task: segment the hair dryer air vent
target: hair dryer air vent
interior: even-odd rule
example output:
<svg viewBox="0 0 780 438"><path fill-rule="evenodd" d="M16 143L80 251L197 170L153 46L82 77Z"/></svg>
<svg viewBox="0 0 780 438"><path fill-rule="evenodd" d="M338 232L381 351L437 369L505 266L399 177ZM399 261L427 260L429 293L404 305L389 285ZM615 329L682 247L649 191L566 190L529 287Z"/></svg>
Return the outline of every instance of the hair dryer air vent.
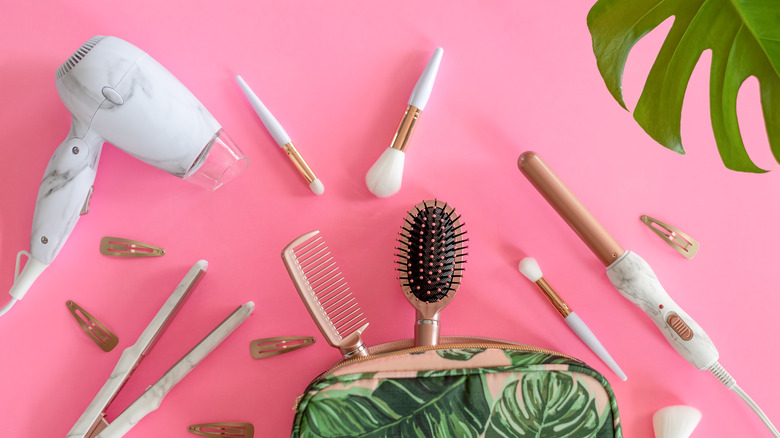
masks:
<svg viewBox="0 0 780 438"><path fill-rule="evenodd" d="M56 73L56 79L60 79L72 69L80 60L84 58L89 51L96 46L98 42L102 40L105 36L95 36L82 45L68 60L59 67Z"/></svg>

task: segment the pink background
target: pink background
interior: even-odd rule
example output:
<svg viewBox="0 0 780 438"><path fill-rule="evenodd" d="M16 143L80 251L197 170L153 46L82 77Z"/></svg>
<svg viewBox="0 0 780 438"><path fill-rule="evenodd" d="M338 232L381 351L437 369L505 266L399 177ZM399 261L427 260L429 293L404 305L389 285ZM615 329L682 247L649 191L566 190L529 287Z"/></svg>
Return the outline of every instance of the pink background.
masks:
<svg viewBox="0 0 780 438"><path fill-rule="evenodd" d="M0 320L0 419L5 437L64 437L103 384L124 348L132 345L194 261L209 260L207 275L109 412L112 419L239 304L254 300L255 314L167 395L160 408L131 430L127 437L186 437L188 424L218 421L253 422L260 436L288 436L294 400L312 378L340 358L317 331L295 291L278 254L294 237L314 229L321 230L371 323L363 338L371 345L412 336L413 310L400 293L392 256L396 236L406 211L424 199L440 198L459 209L470 236L470 253L461 290L442 314L442 334L505 338L557 350L583 359L606 376L615 388L626 437L652 437L651 414L667 405L688 404L701 410L704 418L693 436L769 436L748 406L706 372L698 371L675 353L648 318L611 287L599 262L517 170L516 159L525 150L537 150L622 245L645 257L675 300L705 328L721 352L721 362L775 422L780 422L780 400L777 396L779 279L776 250L780 243L777 171L758 176L725 170L717 154L708 116L709 53L695 70L683 114L683 141L689 153L682 157L657 145L609 95L597 71L585 18L592 2L324 2L144 1L5 2L0 30L0 124L4 140L0 165L0 289L10 289L16 252L27 248L38 185L49 157L67 133L71 120L54 87L55 69L93 35L114 35L137 45L166 67L201 100L252 162L243 175L212 194L136 160L110 145L105 145L89 214L82 217L60 255L19 304ZM377 199L364 187L365 172L389 143L416 79L437 45L445 51L434 90L407 155L402 191L390 198ZM519 274L516 263L527 254L536 257L550 282L589 325L630 377L622 383L568 328L535 287ZM240 73L276 115L327 188L324 196L314 196L260 123L232 77ZM740 96L740 113L750 154L760 166L775 168L763 129L756 82L750 80ZM663 35L653 32L631 54L623 88L632 109ZM689 233L701 243L701 252L689 262L638 221L641 214L659 217ZM84 335L64 305L71 298L113 329L121 343L105 354ZM128 260L102 256L97 249L101 236L129 237L166 248L163 258ZM307 349L257 362L247 348L253 338L315 334L319 342Z"/></svg>

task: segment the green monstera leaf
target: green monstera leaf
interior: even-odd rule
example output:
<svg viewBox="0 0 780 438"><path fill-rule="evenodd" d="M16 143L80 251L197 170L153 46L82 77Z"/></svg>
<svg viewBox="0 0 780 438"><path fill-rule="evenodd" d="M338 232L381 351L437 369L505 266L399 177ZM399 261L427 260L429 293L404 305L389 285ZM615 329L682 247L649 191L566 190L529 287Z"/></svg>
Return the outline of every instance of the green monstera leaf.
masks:
<svg viewBox="0 0 780 438"><path fill-rule="evenodd" d="M446 376L421 379L384 379L374 391L366 390L361 393L353 388L346 390L331 390L319 394L317 399L312 399L307 407L303 430L305 437L446 437L479 437L490 414L490 408L484 394L484 377L479 375L465 376Z"/></svg>
<svg viewBox="0 0 780 438"><path fill-rule="evenodd" d="M558 372L535 372L523 374L520 380L516 380L506 385L499 400L495 403L485 435L486 438L495 438L512 436L562 438L599 438L603 436L614 436L611 411L607 409L601 414L597 409L594 397L583 383L575 380L570 374Z"/></svg>
<svg viewBox="0 0 780 438"><path fill-rule="evenodd" d="M611 94L625 108L621 87L623 70L629 53L635 43L669 17L674 16L674 22L652 67L634 112L634 117L643 129L660 144L679 153L684 153L680 133L681 113L684 96L691 74L703 51L711 49L710 104L711 121L719 153L726 167L735 170L751 172L765 172L748 157L740 132L736 112L736 102L739 89L747 78L755 76L759 82L764 119L771 150L776 160L780 162L780 0L600 0L591 8L587 19L599 70Z"/></svg>

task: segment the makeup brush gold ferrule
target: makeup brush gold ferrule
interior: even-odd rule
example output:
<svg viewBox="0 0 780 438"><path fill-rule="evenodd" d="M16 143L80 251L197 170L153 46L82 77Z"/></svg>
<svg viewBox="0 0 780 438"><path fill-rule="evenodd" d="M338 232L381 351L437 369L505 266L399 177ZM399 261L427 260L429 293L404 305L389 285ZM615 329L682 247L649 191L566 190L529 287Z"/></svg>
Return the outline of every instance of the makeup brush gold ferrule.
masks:
<svg viewBox="0 0 780 438"><path fill-rule="evenodd" d="M552 287L544 278L541 278L535 282L537 286L544 294L550 302L556 309L560 313L562 317L566 318L572 311Z"/></svg>
<svg viewBox="0 0 780 438"><path fill-rule="evenodd" d="M287 142L282 148L303 177L310 183L317 179L315 174L303 158L299 153L295 147L292 142Z"/></svg>
<svg viewBox="0 0 780 438"><path fill-rule="evenodd" d="M401 151L405 152L411 139L421 114L422 110L412 105L408 105L405 113L400 122L390 147Z"/></svg>

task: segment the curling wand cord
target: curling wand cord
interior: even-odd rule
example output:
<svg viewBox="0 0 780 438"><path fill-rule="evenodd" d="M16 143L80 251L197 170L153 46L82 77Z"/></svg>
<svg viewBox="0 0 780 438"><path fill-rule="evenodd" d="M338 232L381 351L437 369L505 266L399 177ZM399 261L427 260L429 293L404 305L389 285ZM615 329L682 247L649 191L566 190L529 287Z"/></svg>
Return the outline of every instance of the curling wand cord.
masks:
<svg viewBox="0 0 780 438"><path fill-rule="evenodd" d="M742 398L748 405L759 417L768 428L774 437L780 438L780 434L768 417L758 405L758 404L753 401L745 391L736 384L736 380L716 361L708 370L721 382L728 388L732 390Z"/></svg>

